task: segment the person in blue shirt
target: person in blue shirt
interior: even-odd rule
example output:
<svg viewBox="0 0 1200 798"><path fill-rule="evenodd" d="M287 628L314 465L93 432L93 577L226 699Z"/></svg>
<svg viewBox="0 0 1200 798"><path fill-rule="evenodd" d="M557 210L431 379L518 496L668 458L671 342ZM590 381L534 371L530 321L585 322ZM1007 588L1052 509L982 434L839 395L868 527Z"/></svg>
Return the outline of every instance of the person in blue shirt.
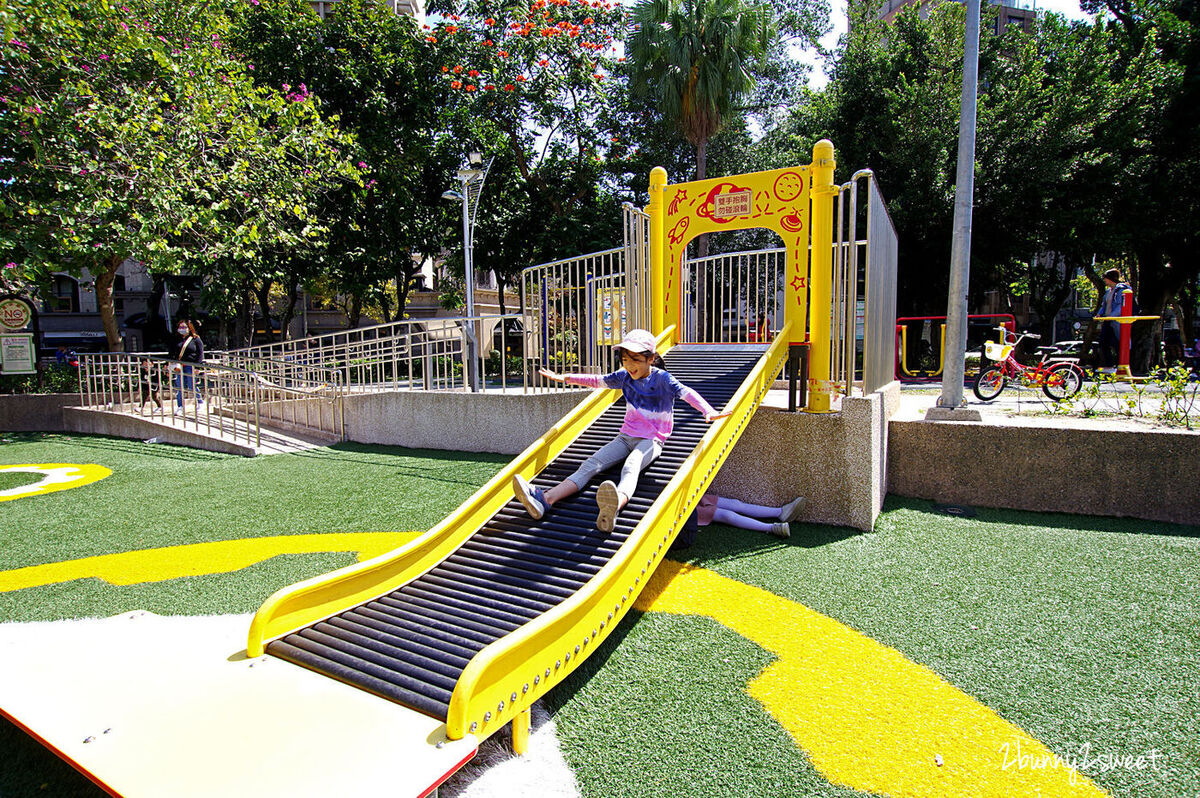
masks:
<svg viewBox="0 0 1200 798"><path fill-rule="evenodd" d="M1122 282L1119 270L1114 268L1106 271L1102 277L1107 288L1101 302L1099 316L1122 316L1125 291L1132 291L1128 283ZM1117 362L1117 349L1120 338L1120 323L1113 321L1101 322L1099 342L1102 370L1106 373L1114 373Z"/></svg>

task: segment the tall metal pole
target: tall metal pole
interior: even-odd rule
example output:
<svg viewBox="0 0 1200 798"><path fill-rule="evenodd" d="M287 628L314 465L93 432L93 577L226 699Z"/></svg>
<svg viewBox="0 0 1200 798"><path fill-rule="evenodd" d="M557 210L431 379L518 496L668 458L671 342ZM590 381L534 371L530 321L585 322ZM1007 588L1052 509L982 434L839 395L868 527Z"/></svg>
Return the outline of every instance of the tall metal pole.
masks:
<svg viewBox="0 0 1200 798"><path fill-rule="evenodd" d="M472 257L473 240L470 210L470 184L477 174L476 170L459 170L462 188L463 240L464 244L464 270L467 320L465 326L466 344L465 359L466 375L469 388L473 393L479 390L477 359L478 350L474 330L475 305L474 300L474 281Z"/></svg>
<svg viewBox="0 0 1200 798"><path fill-rule="evenodd" d="M979 39L980 0L967 0L957 169L950 280L947 305L942 392L937 402L937 407L953 409L963 405L963 386L967 323L967 301L972 222Z"/></svg>
<svg viewBox="0 0 1200 798"><path fill-rule="evenodd" d="M463 226L464 253L466 304L466 313L468 317L474 317L474 282L472 257L473 237L471 228L469 202L470 202L469 185L474 176L473 174L462 174L462 187L463 203L462 208Z"/></svg>

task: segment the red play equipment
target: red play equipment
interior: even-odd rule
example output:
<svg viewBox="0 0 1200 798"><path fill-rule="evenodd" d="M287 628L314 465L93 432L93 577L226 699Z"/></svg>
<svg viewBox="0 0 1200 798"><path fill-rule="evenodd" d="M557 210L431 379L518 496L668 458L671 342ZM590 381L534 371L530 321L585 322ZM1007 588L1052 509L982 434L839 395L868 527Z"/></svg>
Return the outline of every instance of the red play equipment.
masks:
<svg viewBox="0 0 1200 798"><path fill-rule="evenodd" d="M1130 381L1134 380L1130 368L1131 332L1131 325L1137 321L1158 319L1160 316L1133 315L1133 290L1126 290L1123 295L1122 315L1115 317L1094 317L1094 321L1107 322L1111 321L1120 324L1120 332L1118 352L1118 364L1115 379Z"/></svg>

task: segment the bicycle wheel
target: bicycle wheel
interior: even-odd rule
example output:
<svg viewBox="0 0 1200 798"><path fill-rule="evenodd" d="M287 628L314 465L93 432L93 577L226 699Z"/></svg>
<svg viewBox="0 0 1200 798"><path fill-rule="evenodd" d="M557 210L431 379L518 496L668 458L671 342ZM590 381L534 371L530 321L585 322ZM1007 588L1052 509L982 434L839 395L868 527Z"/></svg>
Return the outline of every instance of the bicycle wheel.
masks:
<svg viewBox="0 0 1200 798"><path fill-rule="evenodd" d="M1073 397L1081 388L1083 380L1081 369L1070 363L1063 363L1049 369L1042 387L1045 394L1051 399L1057 401Z"/></svg>
<svg viewBox="0 0 1200 798"><path fill-rule="evenodd" d="M976 379L973 390L976 396L983 401L990 401L1000 394L1006 385L1007 381L1002 368L994 364L982 371Z"/></svg>

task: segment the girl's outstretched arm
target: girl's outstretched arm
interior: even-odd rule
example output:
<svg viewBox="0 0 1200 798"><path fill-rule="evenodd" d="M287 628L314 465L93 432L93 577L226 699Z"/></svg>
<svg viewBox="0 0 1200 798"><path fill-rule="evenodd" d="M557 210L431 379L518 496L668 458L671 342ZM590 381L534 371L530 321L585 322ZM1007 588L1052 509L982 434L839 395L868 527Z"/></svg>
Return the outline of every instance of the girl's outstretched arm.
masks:
<svg viewBox="0 0 1200 798"><path fill-rule="evenodd" d="M681 390L680 397L691 406L703 415L706 421L710 423L715 420L726 417L732 414L732 410L719 412L714 408L697 392L689 387L680 384Z"/></svg>
<svg viewBox="0 0 1200 798"><path fill-rule="evenodd" d="M582 387L593 388L613 387L605 384L605 376L590 374L560 374L544 368L540 368L539 372L542 376L552 380Z"/></svg>

